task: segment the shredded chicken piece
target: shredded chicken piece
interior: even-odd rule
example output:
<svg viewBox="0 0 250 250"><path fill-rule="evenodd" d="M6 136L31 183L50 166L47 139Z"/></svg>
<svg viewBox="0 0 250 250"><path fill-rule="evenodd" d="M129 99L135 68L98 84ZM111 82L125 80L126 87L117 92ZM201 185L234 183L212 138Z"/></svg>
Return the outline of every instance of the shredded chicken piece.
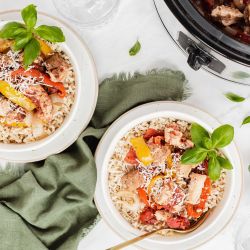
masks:
<svg viewBox="0 0 250 250"><path fill-rule="evenodd" d="M196 167L198 165L184 165L179 163L177 167L176 166L177 170L177 175L180 177L184 178L188 178L190 173L192 169Z"/></svg>
<svg viewBox="0 0 250 250"><path fill-rule="evenodd" d="M33 103L37 106L38 111L37 112L37 116L43 121L47 123L51 121L52 117L53 106L50 98L46 91L45 91L41 85L27 85L25 89L24 88L24 93L27 97L31 99Z"/></svg>
<svg viewBox="0 0 250 250"><path fill-rule="evenodd" d="M189 184L187 197L186 202L194 205L199 203L199 201L205 181L207 177L206 175L197 174L195 173L190 174L191 180Z"/></svg>
<svg viewBox="0 0 250 250"><path fill-rule="evenodd" d="M12 102L7 99L3 98L0 98L0 117L4 117L6 122L9 123L18 122L22 122L26 116L26 112L23 108L15 106Z"/></svg>
<svg viewBox="0 0 250 250"><path fill-rule="evenodd" d="M233 0L234 5L240 10L244 10L245 6L244 0Z"/></svg>
<svg viewBox="0 0 250 250"><path fill-rule="evenodd" d="M54 53L53 55L48 58L45 62L45 66L50 76L52 81L59 82L63 82L67 77L69 73L69 65L62 56L58 53Z"/></svg>
<svg viewBox="0 0 250 250"><path fill-rule="evenodd" d="M183 149L192 148L194 145L192 141L188 139L186 139L184 135L180 130L178 126L178 125L174 126L167 126L165 129L165 142L169 144Z"/></svg>
<svg viewBox="0 0 250 250"><path fill-rule="evenodd" d="M181 211L185 195L184 191L180 188L179 188L177 184L170 180L168 180L164 185L161 190L160 193L154 196L154 201L158 204L164 206L166 206L171 213L177 213Z"/></svg>
<svg viewBox="0 0 250 250"><path fill-rule="evenodd" d="M136 192L137 188L138 188L143 185L144 180L143 175L137 170L131 170L131 171L122 176L121 181L123 188L128 191L135 192Z"/></svg>
<svg viewBox="0 0 250 250"><path fill-rule="evenodd" d="M212 11L211 16L216 20L220 22L225 26L229 26L233 24L238 22L242 17L243 19L243 13L238 9L223 5L219 5L221 6L218 6Z"/></svg>
<svg viewBox="0 0 250 250"><path fill-rule="evenodd" d="M164 166L167 158L171 153L169 146L164 146L151 143L148 143L149 148L153 159L152 165L157 166Z"/></svg>
<svg viewBox="0 0 250 250"><path fill-rule="evenodd" d="M250 25L250 3L248 4L247 5L244 11L244 17L246 24Z"/></svg>

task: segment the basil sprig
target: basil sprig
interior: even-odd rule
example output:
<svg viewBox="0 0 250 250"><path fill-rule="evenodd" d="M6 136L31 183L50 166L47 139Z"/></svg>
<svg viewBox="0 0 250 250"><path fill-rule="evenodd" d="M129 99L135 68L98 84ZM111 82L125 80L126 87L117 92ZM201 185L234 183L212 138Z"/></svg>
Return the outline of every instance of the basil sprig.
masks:
<svg viewBox="0 0 250 250"><path fill-rule="evenodd" d="M195 145L195 147L184 152L181 159L181 163L190 165L191 164L198 164L202 162L207 159L208 161L208 173L210 178L215 181L220 178L221 169L226 169L230 170L234 168L233 167L230 161L226 157L221 154L219 150L230 144L232 142L234 135L234 128L230 125L226 124L221 126L214 130L211 135L201 126L199 124L193 123L191 127L191 138Z"/></svg>
<svg viewBox="0 0 250 250"><path fill-rule="evenodd" d="M24 23L14 22L10 22L4 25L0 32L0 38L5 39L10 39L14 40L14 50L18 51L24 49L24 64L26 68L33 63L34 60L39 56L41 48L40 49L40 44L36 39L41 38L45 40L53 43L58 42L64 42L65 38L62 31L59 27L43 25L36 27L37 19L37 13L35 5L31 4L26 7L21 11L21 15Z"/></svg>

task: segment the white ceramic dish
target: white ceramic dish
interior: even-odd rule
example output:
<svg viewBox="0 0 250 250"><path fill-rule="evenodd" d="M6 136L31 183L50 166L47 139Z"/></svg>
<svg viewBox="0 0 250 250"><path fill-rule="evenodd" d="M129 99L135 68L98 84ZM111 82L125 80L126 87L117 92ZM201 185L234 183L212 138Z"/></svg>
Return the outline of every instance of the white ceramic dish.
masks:
<svg viewBox="0 0 250 250"><path fill-rule="evenodd" d="M110 197L108 187L108 174L107 170L108 162L113 152L117 142L123 137L125 133L137 124L158 117L170 117L198 123L211 132L217 127L221 125L217 120L205 112L191 106L185 104L174 102L155 102L140 106L128 112L115 121L105 134L102 139L99 145L95 156L97 168L97 183L95 195L95 201L102 217L112 229L126 240L142 234L142 232L132 227L120 214L116 209L113 204ZM195 231L188 234L169 237L163 237L157 235L145 240L139 242L137 246L146 249L166 249L177 250L190 249L202 244L210 239L221 231L225 227L232 217L238 205L241 194L242 184L242 171L240 158L236 147L233 143L225 148L224 152L230 160L234 167L233 171L227 173L226 186L223 199L207 219L202 226Z"/></svg>
<svg viewBox="0 0 250 250"><path fill-rule="evenodd" d="M38 24L44 24L57 26L62 28L66 38L66 42L61 44L64 50L67 52L71 59L75 71L77 87L75 101L69 116L64 121L61 127L56 130L53 134L43 139L33 143L25 144L0 144L0 159L13 162L30 162L42 160L46 158L50 155L59 153L71 145L78 137L83 130L88 124L93 114L96 104L98 93L98 83L96 69L93 59L87 47L80 37L66 24L58 19L43 13L38 13ZM20 14L20 10L14 10L0 13L0 27L7 21L13 20L20 21L21 19Z"/></svg>

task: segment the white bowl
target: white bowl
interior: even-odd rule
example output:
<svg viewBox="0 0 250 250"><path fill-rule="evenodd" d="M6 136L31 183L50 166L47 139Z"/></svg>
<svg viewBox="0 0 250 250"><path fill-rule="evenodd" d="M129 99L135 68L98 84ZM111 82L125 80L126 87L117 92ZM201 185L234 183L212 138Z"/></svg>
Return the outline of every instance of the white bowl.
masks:
<svg viewBox="0 0 250 250"><path fill-rule="evenodd" d="M105 134L102 139L99 145L95 156L97 168L97 183L95 195L95 201L100 214L110 227L122 237L126 240L137 236L144 233L132 227L121 215L115 207L111 199L108 188L108 173L107 169L109 160L112 155L117 142L133 127L141 122L150 120L157 117L171 117L184 120L190 122L194 122L198 123L210 132L221 125L217 120L205 112L188 105L176 102L152 102L138 107L128 112L115 121ZM226 155L232 163L235 169L227 172L226 185L223 199L213 211L204 223L198 229L193 232L188 234L169 237L165 237L157 235L139 242L137 246L147 249L167 249L176 250L191 249L207 241L217 234L225 227L232 217L238 205L241 194L242 184L242 172L241 163L238 151L234 143L232 143L223 150Z"/></svg>
<svg viewBox="0 0 250 250"><path fill-rule="evenodd" d="M71 145L78 137L88 124L93 114L96 105L98 93L98 83L96 69L93 59L87 47L78 34L74 31L66 24L58 19L43 13L38 13L38 25L43 24L58 26L62 28L66 38L66 42L61 44L63 48L70 57L75 71L77 88L74 104L69 115L65 119L62 125L51 135L41 140L32 143L24 144L8 144L0 143L0 159L15 162L30 162L42 160L46 158L50 155L59 153ZM20 10L14 10L0 13L0 27L10 20L21 21Z"/></svg>

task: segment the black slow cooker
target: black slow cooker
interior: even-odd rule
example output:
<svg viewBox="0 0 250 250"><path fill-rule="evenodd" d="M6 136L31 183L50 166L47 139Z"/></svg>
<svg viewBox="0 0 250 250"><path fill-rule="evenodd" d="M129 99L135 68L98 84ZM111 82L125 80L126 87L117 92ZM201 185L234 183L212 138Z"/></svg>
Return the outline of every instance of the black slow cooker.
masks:
<svg viewBox="0 0 250 250"><path fill-rule="evenodd" d="M157 11L163 23L171 37L175 42L188 57L187 62L194 70L198 70L202 68L218 76L231 81L250 85L250 45L242 43L232 38L219 29L218 27L211 23L199 13L190 0L154 0Z"/></svg>

